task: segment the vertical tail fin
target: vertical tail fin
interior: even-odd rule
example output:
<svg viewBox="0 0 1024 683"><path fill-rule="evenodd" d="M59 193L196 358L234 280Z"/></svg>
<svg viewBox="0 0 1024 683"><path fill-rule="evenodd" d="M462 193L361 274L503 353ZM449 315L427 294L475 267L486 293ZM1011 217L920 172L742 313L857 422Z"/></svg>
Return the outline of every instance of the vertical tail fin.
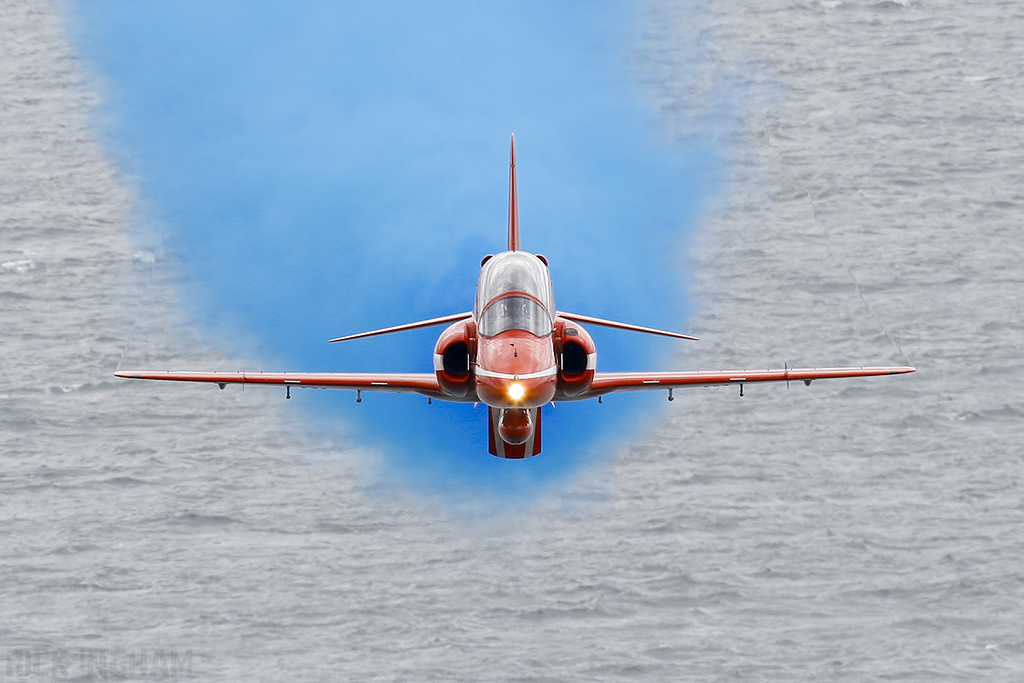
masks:
<svg viewBox="0 0 1024 683"><path fill-rule="evenodd" d="M510 158L509 202L508 225L508 251L518 251L520 247L518 204L515 157L515 140L513 134L511 138Z"/></svg>

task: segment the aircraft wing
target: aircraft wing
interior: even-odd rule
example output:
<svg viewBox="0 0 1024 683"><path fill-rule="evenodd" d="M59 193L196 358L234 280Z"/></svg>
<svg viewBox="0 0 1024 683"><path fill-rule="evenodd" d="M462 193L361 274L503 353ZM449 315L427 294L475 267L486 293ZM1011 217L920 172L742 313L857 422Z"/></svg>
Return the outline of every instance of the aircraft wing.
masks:
<svg viewBox="0 0 1024 683"><path fill-rule="evenodd" d="M243 384L275 385L289 387L329 388L368 391L416 393L432 397L453 400L441 390L434 373L272 373L250 372L195 372L139 371L119 371L114 374L122 378L215 383L223 388L227 384Z"/></svg>
<svg viewBox="0 0 1024 683"><path fill-rule="evenodd" d="M589 390L578 398L596 397L616 391L632 391L675 388L689 386L735 385L757 382L801 381L809 385L811 381L819 379L861 377L913 373L916 368L905 366L889 367L854 367L817 369L803 368L791 368L757 371L741 370L676 372L597 372Z"/></svg>

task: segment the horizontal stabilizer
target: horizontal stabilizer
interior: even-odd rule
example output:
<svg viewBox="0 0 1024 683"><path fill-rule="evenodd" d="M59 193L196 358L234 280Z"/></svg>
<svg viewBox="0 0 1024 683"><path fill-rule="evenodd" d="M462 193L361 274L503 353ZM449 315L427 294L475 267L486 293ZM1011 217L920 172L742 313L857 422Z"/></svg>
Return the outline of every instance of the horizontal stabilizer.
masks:
<svg viewBox="0 0 1024 683"><path fill-rule="evenodd" d="M472 312L466 312L401 325L330 339L329 343L338 342L414 329L454 322L472 317Z"/></svg>
<svg viewBox="0 0 1024 683"><path fill-rule="evenodd" d="M560 311L556 314L563 318L577 322L627 330L676 338L697 341L697 337L674 332L667 331L624 323L588 316L569 313Z"/></svg>

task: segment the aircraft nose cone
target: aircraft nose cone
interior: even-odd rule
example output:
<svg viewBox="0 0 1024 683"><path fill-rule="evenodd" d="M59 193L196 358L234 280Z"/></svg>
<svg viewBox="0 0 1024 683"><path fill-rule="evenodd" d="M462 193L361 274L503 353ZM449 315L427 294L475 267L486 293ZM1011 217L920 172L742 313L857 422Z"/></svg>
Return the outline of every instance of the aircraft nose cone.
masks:
<svg viewBox="0 0 1024 683"><path fill-rule="evenodd" d="M519 331L509 331L492 338L485 338L480 341L475 372L476 392L480 400L491 407L507 409L535 408L546 404L552 400L557 386L557 367L550 338L539 338L528 333Z"/></svg>

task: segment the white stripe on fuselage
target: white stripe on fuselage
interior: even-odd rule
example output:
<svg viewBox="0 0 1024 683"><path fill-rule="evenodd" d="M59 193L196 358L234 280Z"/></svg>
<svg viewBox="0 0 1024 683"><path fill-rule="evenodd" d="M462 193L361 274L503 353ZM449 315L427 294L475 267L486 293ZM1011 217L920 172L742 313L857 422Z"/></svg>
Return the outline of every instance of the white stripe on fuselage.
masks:
<svg viewBox="0 0 1024 683"><path fill-rule="evenodd" d="M501 373L487 370L478 366L474 369L476 375L484 377L514 380L523 380L551 376L557 374L557 365L544 370L536 372L524 374L515 374Z"/></svg>

